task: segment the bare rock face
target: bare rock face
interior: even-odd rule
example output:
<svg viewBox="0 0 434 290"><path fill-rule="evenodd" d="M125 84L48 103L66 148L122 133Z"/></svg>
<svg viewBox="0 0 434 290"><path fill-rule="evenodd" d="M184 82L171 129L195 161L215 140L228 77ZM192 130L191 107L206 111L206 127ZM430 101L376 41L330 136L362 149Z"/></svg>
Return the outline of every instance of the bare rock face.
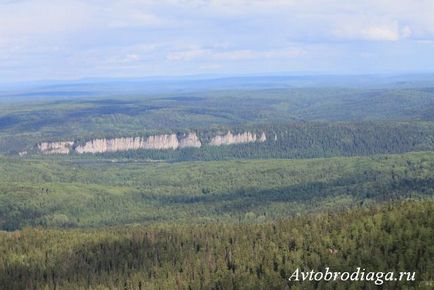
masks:
<svg viewBox="0 0 434 290"><path fill-rule="evenodd" d="M146 139L141 137L128 137L124 138L104 139L95 139L87 142L83 145L77 146L75 149L76 152L80 154L87 153L97 153L112 152L133 150L144 149L177 149L179 146L179 142L175 134L166 134L162 135L155 135L151 136Z"/></svg>
<svg viewBox="0 0 434 290"><path fill-rule="evenodd" d="M148 149L177 149L179 146L179 142L177 138L176 134L172 134L168 135L166 134L164 135L158 135L150 136L147 140L143 142L143 147L141 148Z"/></svg>
<svg viewBox="0 0 434 290"><path fill-rule="evenodd" d="M185 137L180 139L179 144L179 148L183 148L190 147L199 148L203 145L202 144L196 133L192 132L194 133L190 133Z"/></svg>
<svg viewBox="0 0 434 290"><path fill-rule="evenodd" d="M87 142L83 145L80 145L75 148L75 151L80 154L85 153L95 153L112 152L128 150L133 149L140 149L142 141L142 138L137 137L135 138L129 137L127 138L101 139L95 139Z"/></svg>
<svg viewBox="0 0 434 290"><path fill-rule="evenodd" d="M59 142L45 142L38 144L38 149L44 154L69 154L70 150L70 149L74 143L73 141L63 141Z"/></svg>
<svg viewBox="0 0 434 290"><path fill-rule="evenodd" d="M267 139L264 133L258 138L257 135L250 132L246 132L233 135L229 130L226 135L218 135L212 138L209 144L209 145L214 146L229 145L233 144L252 143L257 141L259 142L263 142Z"/></svg>
<svg viewBox="0 0 434 290"><path fill-rule="evenodd" d="M108 139L104 138L100 139L94 139L86 142L85 144L76 146L74 150L77 154L92 153L98 153L123 151L143 149L164 150L173 150L190 147L195 148L199 148L203 145L195 132L191 132L179 138L174 134L169 134L153 135L146 138L140 137L125 137ZM251 132L246 132L237 134L233 134L229 131L224 135L218 135L212 138L209 144L211 146L216 146L258 142L265 142L267 139L264 132L259 136ZM38 145L39 150L45 154L69 154L74 144L74 141L66 141L62 142L45 142Z"/></svg>

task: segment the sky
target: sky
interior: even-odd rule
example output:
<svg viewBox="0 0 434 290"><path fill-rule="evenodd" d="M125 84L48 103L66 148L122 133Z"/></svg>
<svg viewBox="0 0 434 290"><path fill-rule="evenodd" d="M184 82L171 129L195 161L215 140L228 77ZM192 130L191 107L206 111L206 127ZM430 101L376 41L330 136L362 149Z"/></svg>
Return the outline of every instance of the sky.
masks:
<svg viewBox="0 0 434 290"><path fill-rule="evenodd" d="M193 0L21 0L0 0L0 82L10 82L54 79L59 80L101 77L128 77L202 75L276 74L284 73L301 74L350 74L428 72L434 72L434 0Z"/></svg>

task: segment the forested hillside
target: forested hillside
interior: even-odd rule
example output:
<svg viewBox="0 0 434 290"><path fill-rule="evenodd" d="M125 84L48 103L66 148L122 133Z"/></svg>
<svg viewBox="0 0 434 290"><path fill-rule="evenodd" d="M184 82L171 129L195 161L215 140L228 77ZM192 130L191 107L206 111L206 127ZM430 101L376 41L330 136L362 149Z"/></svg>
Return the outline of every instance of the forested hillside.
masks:
<svg viewBox="0 0 434 290"><path fill-rule="evenodd" d="M265 125L221 127L213 130L201 130L195 131L204 142L209 141L209 136L221 132L255 132L259 135L264 131L267 142L256 142L217 147L204 145L200 148L187 148L179 150L130 150L126 152L106 153L95 157L112 158L143 159L179 161L206 160L249 159L277 158L294 159L339 156L363 156L377 154L404 153L414 151L434 151L434 123L426 122L393 122L321 123L304 123L280 124ZM86 156L87 159L93 156Z"/></svg>
<svg viewBox="0 0 434 290"><path fill-rule="evenodd" d="M0 158L0 227L8 231L28 226L68 227L85 226L97 226L139 223L152 223L164 221L181 222L221 221L232 222L261 222L308 212L330 209L336 210L411 197L431 197L434 193L434 154L429 152L398 155L384 155L369 157L334 158L297 160L248 160L165 163L127 161L123 162L80 160L59 161L53 160L26 160L15 158Z"/></svg>
<svg viewBox="0 0 434 290"><path fill-rule="evenodd" d="M292 159L339 156L363 156L375 154L403 153L414 151L434 151L434 123L428 122L342 122L336 123L310 122L308 123L264 124L237 126L220 126L215 128L183 130L179 131L171 130L161 131L165 133L177 133L182 136L190 132L194 132L202 143L201 148L192 148L156 150L144 149L93 154L86 154L86 156L78 156L77 152L73 150L69 153L74 158L95 160L101 158L150 160L184 161L203 160L253 159L274 158L285 158ZM267 141L220 146L209 146L211 137L229 133L240 134L248 132L259 136L263 133ZM22 143L23 147L13 143L17 140L13 138L4 140L3 148L7 150L9 155L15 156L24 151L28 155L39 155L43 154L36 145L40 143ZM58 138L44 140L67 141L75 141L76 147L96 138L87 139L82 137L75 139L64 139ZM123 137L140 137L144 135L123 135ZM66 159L61 156L56 156L62 159ZM43 158L54 158L45 156Z"/></svg>
<svg viewBox="0 0 434 290"><path fill-rule="evenodd" d="M47 230L26 228L21 232L0 233L0 284L7 289L195 289L294 289L401 289L428 289L434 269L434 253L432 247L434 201L430 199L423 201L405 201L367 209L355 209L343 212L308 215L302 217L261 224L240 224L236 225L216 223L206 225L162 225L86 230ZM406 272L416 272L415 282L378 280L361 282L340 281L334 282L289 282L288 279L296 269L325 271L325 267L330 267L331 271L355 271L357 267L363 267L363 271Z"/></svg>
<svg viewBox="0 0 434 290"><path fill-rule="evenodd" d="M41 93L41 97L35 97L31 92L27 97L13 98L6 102L0 98L0 153L17 154L24 151L31 152L39 142L66 140L87 140L99 138L130 137L172 132L198 131L205 135L215 131L240 128L283 125L279 130L282 134L287 131L289 135L303 133L315 137L324 127L326 138L338 137L337 142L351 142L352 135L360 139L377 139L376 128L385 131L391 130L396 132L395 138L399 140L411 130L404 124L402 129L399 122L411 122L422 135L410 136L416 141L414 146L399 148L402 152L419 148L432 149L432 131L427 126L432 128L434 101L434 92L430 86L402 87L395 85L390 87L367 88L322 87L290 88L277 87L262 89L258 88L216 89L201 90L192 88L183 90L137 94L120 93L116 95L105 93L84 93L65 98L62 93L47 91ZM379 153L379 148L368 142L362 151ZM342 152L342 148L330 146L324 147L326 154ZM283 157L301 154L291 152L278 155ZM386 139L383 143L392 146L394 139ZM385 148L381 153L386 153L392 148ZM313 153L307 152L302 154L307 157ZM311 142L317 143L322 141L318 139ZM293 142L284 138L283 142ZM368 121L372 123L357 124ZM298 146L310 145L302 143ZM274 147L269 151L277 151Z"/></svg>

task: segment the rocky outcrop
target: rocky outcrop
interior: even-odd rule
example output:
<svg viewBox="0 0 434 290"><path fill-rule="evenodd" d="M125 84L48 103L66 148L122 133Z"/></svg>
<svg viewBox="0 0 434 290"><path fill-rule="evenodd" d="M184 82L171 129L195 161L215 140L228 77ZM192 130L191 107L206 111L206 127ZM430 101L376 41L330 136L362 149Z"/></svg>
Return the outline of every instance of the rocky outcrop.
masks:
<svg viewBox="0 0 434 290"><path fill-rule="evenodd" d="M211 146L215 146L228 145L235 144L250 143L258 141L259 142L265 142L266 138L265 133L261 133L263 134L258 138L259 137L255 134L250 132L247 132L241 133L233 135L229 130L226 135L218 135L212 138L209 144Z"/></svg>
<svg viewBox="0 0 434 290"><path fill-rule="evenodd" d="M125 138L103 139L95 139L87 142L83 145L80 145L75 148L75 151L80 154L85 153L99 153L120 151L124 151L132 149L140 149L143 138L137 137L135 138Z"/></svg>
<svg viewBox="0 0 434 290"><path fill-rule="evenodd" d="M163 135L154 135L147 138L137 137L116 138L112 139L95 139L87 142L83 145L80 145L75 148L75 151L80 154L85 153L97 153L112 152L133 150L144 149L177 149L179 146L179 142L177 138L176 134L165 134Z"/></svg>
<svg viewBox="0 0 434 290"><path fill-rule="evenodd" d="M62 141L60 142L45 142L38 144L38 149L44 154L69 154L71 148L74 143L73 141Z"/></svg>
<svg viewBox="0 0 434 290"><path fill-rule="evenodd" d="M154 135L147 138L137 137L132 137L108 139L95 139L87 142L83 145L80 145L75 148L75 151L80 154L87 153L97 153L112 152L144 149L165 150L192 147L198 148L202 145L196 133L189 133L182 138L178 139L176 134L172 134Z"/></svg>
<svg viewBox="0 0 434 290"><path fill-rule="evenodd" d="M167 134L163 135L158 135L150 136L143 144L143 149L177 149L179 146L179 142L177 137L176 134L172 134L168 135Z"/></svg>
<svg viewBox="0 0 434 290"><path fill-rule="evenodd" d="M186 136L185 137L180 139L179 144L179 148L183 148L190 147L199 148L203 145L202 144L196 133L192 132L194 133L190 133Z"/></svg>
<svg viewBox="0 0 434 290"><path fill-rule="evenodd" d="M168 134L154 135L147 137L125 137L108 139L106 138L90 140L85 143L73 147L74 141L56 142L45 142L38 145L39 150L45 154L69 154L72 149L78 154L91 153L99 153L125 151L143 149L166 150L174 150L182 148L200 148L203 144L195 132L191 132L179 137L175 134ZM256 142L266 142L266 136L264 132L259 136L253 133L248 132L232 134L229 130L226 135L218 135L212 138L208 145L212 146L216 146L247 143Z"/></svg>

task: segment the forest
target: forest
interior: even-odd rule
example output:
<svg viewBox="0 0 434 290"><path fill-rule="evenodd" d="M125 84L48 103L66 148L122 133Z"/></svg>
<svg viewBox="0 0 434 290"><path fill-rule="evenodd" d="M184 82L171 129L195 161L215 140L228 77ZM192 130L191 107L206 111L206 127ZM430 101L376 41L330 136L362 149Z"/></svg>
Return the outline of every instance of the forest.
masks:
<svg viewBox="0 0 434 290"><path fill-rule="evenodd" d="M199 148L187 148L175 150L132 150L121 152L98 153L96 157L89 153L85 158L97 159L102 158L148 160L187 161L227 160L242 159L298 159L343 156L367 156L375 154L392 154L419 151L434 151L434 123L428 122L390 122L318 122L258 125L250 126L220 126L212 130L194 130L202 140L206 142L210 135L231 131L235 133L240 132L252 132L259 135L264 131L267 141L223 146L203 146Z"/></svg>
<svg viewBox="0 0 434 290"><path fill-rule="evenodd" d="M136 80L96 83L67 83L0 91L0 289L75 289L183 289L187 290L306 289L432 289L434 266L434 93L432 77L378 78L357 77L339 78L330 76L322 78L242 78L214 80L150 82ZM134 137L195 132L204 146L171 150L133 150L92 154L44 154L37 147L41 142L73 140L77 145L98 138ZM362 281L358 282L288 281L296 269L322 271L327 267L334 271L353 271L360 267L368 272L415 272L415 281ZM211 137L228 132L238 133L249 132L266 135L265 141L217 146L208 145Z"/></svg>
<svg viewBox="0 0 434 290"><path fill-rule="evenodd" d="M0 0L0 290L434 290L434 0Z"/></svg>
<svg viewBox="0 0 434 290"><path fill-rule="evenodd" d="M255 160L240 160L168 163L164 162L142 162L126 161L122 162L82 160L22 160L14 158L0 158L0 228L4 230L16 230L25 226L72 227L106 226L135 223L174 222L198 222L211 221L240 222L265 222L288 216L330 209L337 210L406 198L432 197L434 193L434 153L424 152L398 155L384 155L365 157L343 157L296 160L275 159Z"/></svg>
<svg viewBox="0 0 434 290"><path fill-rule="evenodd" d="M247 149L248 153L230 152L237 149L221 149L216 152L171 152L164 154L157 152L141 152L140 155L151 158L176 159L215 159L222 155L233 158L250 156L284 158L340 155L349 155L383 153L399 153L418 150L433 150L434 92L428 84L402 86L394 83L388 86L379 87L372 84L362 87L314 87L287 88L281 85L263 88L241 87L230 88L219 81L212 81L210 87L221 85L221 89L171 89L141 92L138 83L134 94L127 91L109 94L83 85L75 85L74 90L85 90L81 94L70 96L72 88L66 87L63 92L57 88L45 88L40 97L34 96L36 88L22 92L13 99L0 96L0 153L14 155L24 151L31 153L39 142L66 140L84 140L103 138L136 136L172 132L196 131L205 138L212 132L219 131L269 128L270 138L275 133L282 136L280 147L288 145L292 150L286 152L276 144L269 149ZM402 140L406 144L396 144ZM353 139L358 143L352 145Z"/></svg>
<svg viewBox="0 0 434 290"><path fill-rule="evenodd" d="M430 289L434 267L434 254L432 248L434 202L430 199L424 201L406 200L380 206L374 205L367 208L305 215L298 217L280 219L272 223L227 224L218 222L209 224L189 225L160 224L149 226L132 226L119 228L62 230L58 229L25 228L21 231L0 233L0 284L6 289L217 289L373 289ZM349 282L338 281L334 282L315 281L295 282L287 279L299 267L305 270L321 270L328 266L335 271L348 271L361 266L367 271L416 271L416 281L388 281L376 286L375 281Z"/></svg>

